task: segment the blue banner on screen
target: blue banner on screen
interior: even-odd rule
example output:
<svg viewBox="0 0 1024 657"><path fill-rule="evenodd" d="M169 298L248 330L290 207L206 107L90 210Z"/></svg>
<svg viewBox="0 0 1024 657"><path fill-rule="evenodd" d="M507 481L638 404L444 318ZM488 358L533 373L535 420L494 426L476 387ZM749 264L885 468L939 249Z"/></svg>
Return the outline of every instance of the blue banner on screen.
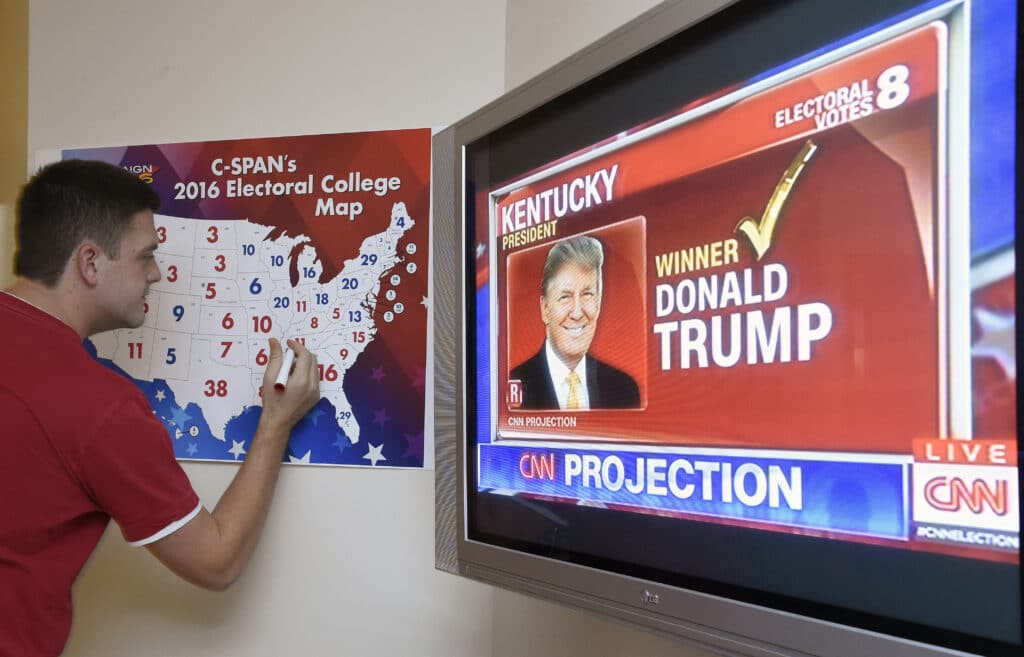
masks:
<svg viewBox="0 0 1024 657"><path fill-rule="evenodd" d="M764 523L903 540L908 538L907 496L909 463L897 458L880 460L878 455L831 454L819 457L805 452L791 456L783 452L699 449L675 451L553 447L539 444L505 444L479 445L479 488L513 493L564 498L611 506L622 505L655 512L712 516L741 522Z"/></svg>

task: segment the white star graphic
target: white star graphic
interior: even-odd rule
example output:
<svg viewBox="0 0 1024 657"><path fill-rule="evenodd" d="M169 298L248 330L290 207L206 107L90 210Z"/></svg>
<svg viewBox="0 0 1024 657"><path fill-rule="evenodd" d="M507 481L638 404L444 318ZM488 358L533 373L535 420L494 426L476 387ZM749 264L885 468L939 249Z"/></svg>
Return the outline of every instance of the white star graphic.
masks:
<svg viewBox="0 0 1024 657"><path fill-rule="evenodd" d="M296 457L289 454L289 462L297 464L310 464L310 460L311 450L308 450L303 457Z"/></svg>
<svg viewBox="0 0 1024 657"><path fill-rule="evenodd" d="M372 465L376 466L379 461L386 461L386 457L383 456L382 452L383 448L383 444L376 446L369 444L369 452L362 458L370 460Z"/></svg>
<svg viewBox="0 0 1024 657"><path fill-rule="evenodd" d="M230 454L234 455L236 462L240 456L246 453L246 451L244 448L243 442L239 441L232 441L233 447L229 450L228 450Z"/></svg>
<svg viewBox="0 0 1024 657"><path fill-rule="evenodd" d="M422 297L421 305L422 305L428 308L430 307L430 303L429 299L425 296Z"/></svg>
<svg viewBox="0 0 1024 657"><path fill-rule="evenodd" d="M486 251L486 246L482 243L478 243L476 247L476 254L478 258L483 256L483 255Z"/></svg>
<svg viewBox="0 0 1024 657"><path fill-rule="evenodd" d="M155 397L157 401L164 401L166 396L164 390L160 389L158 389L155 394Z"/></svg>
<svg viewBox="0 0 1024 657"><path fill-rule="evenodd" d="M981 308L977 308L974 313L981 330L980 338L972 347L972 355L978 357L990 357L996 360L1002 368L1008 379L1015 379L1016 372L1015 353L1015 319L1013 314L1005 315L997 313Z"/></svg>

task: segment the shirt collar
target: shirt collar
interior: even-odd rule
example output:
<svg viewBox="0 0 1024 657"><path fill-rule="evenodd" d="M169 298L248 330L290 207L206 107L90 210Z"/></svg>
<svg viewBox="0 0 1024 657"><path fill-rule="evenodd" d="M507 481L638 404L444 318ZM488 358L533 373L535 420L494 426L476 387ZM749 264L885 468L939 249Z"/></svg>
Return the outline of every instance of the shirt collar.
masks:
<svg viewBox="0 0 1024 657"><path fill-rule="evenodd" d="M548 368L553 380L559 383L563 382L571 370L567 367L559 357L552 346L550 340L545 340L545 349ZM585 382L586 362L586 356L585 354L575 368L581 382Z"/></svg>
<svg viewBox="0 0 1024 657"><path fill-rule="evenodd" d="M0 290L3 295L14 301L15 304L26 306L47 319L57 323L63 328L65 328L74 333L77 339L78 333L72 327L63 320L44 309L6 290Z"/></svg>

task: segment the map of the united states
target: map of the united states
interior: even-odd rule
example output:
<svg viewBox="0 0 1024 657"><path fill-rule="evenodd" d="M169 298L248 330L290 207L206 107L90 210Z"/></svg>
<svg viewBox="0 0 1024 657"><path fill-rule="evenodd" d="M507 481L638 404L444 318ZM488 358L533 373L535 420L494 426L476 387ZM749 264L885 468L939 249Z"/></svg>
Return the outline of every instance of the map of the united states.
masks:
<svg viewBox="0 0 1024 657"><path fill-rule="evenodd" d="M90 339L97 357L130 376L149 398L157 414L176 441L207 437L220 442L236 460L244 455L246 432L231 433L232 425L261 404L262 380L268 357L267 338L297 338L318 357L321 393L333 409L337 428L350 444L358 443L361 429L343 387L346 374L377 335L377 322L397 322L406 309L396 292L402 276L416 273L416 263L406 259L417 252L415 242L406 242L399 253L400 238L415 224L402 202L394 203L386 230L363 238L355 258L346 260L335 277L321 281L323 270L319 255L307 235L287 235L272 227L244 220L214 221L157 215L158 260L164 278L150 287L144 324L140 328L107 332ZM184 455L203 459L197 440L189 443ZM378 448L370 444L368 457L374 464L386 459ZM308 459L308 453L292 456L292 460ZM383 280L389 288L381 295ZM323 414L318 407L311 416Z"/></svg>

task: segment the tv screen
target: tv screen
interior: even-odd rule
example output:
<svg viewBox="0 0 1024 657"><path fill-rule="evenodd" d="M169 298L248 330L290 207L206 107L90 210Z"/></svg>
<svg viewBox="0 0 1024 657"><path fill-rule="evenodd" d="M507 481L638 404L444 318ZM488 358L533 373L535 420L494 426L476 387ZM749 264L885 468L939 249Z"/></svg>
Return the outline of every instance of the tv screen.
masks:
<svg viewBox="0 0 1024 657"><path fill-rule="evenodd" d="M1016 2L827 1L740 2L524 106L522 89L455 127L455 185L462 239L463 335L460 389L462 552L464 563L704 626L793 651L842 655L830 637L886 635L895 646L1009 656L1022 651L1016 272L1017 193ZM807 636L763 634L730 610L771 610L814 623ZM735 602L712 620L687 613L695 599ZM626 596L609 592L625 581L638 583Z"/></svg>

